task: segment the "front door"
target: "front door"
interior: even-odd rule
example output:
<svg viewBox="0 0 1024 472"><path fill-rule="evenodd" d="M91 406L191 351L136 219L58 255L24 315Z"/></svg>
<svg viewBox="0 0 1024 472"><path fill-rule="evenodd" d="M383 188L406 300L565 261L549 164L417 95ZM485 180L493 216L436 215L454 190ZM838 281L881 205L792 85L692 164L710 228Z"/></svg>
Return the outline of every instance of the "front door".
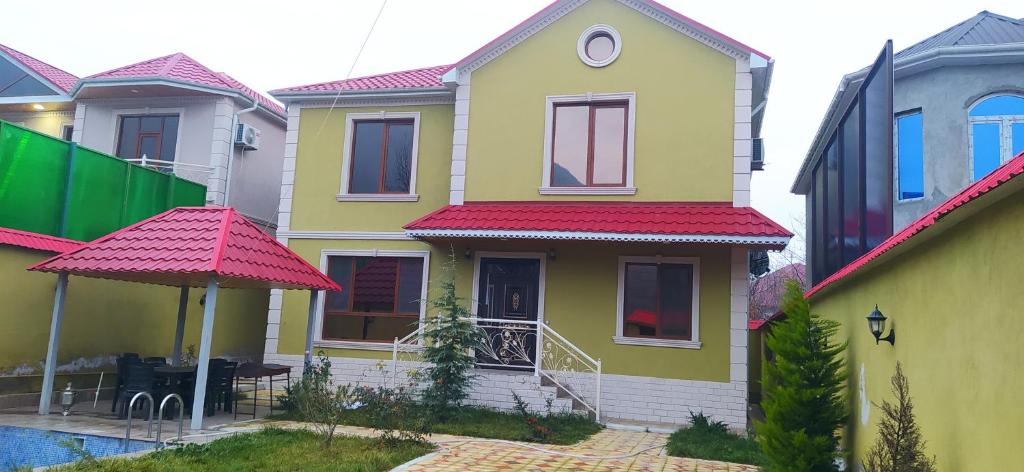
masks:
<svg viewBox="0 0 1024 472"><path fill-rule="evenodd" d="M495 258L482 257L480 263L477 316L482 319L479 323L487 333L489 346L477 353L478 366L519 369L532 368L536 351L536 325L522 322L537 322L538 316L540 261L535 259Z"/></svg>

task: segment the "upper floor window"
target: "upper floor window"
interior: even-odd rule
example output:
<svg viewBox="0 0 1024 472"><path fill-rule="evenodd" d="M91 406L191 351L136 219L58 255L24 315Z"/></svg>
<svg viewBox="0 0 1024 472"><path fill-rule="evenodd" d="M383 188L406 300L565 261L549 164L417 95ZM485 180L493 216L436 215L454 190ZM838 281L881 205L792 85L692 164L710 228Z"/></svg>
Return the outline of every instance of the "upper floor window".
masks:
<svg viewBox="0 0 1024 472"><path fill-rule="evenodd" d="M969 127L971 148L972 180L980 179L1014 156L1024 151L1024 97L1013 95L998 95L984 99L973 106L969 113Z"/></svg>
<svg viewBox="0 0 1024 472"><path fill-rule="evenodd" d="M422 314L422 300L425 294L425 255L372 256L341 252L326 256L327 272L329 277L344 288L339 292L327 292L322 314L320 335L322 341L392 342L396 338L402 338L416 330Z"/></svg>
<svg viewBox="0 0 1024 472"><path fill-rule="evenodd" d="M343 184L338 200L415 200L415 183L418 124L418 113L398 113L356 114L347 114L347 129L344 155Z"/></svg>
<svg viewBox="0 0 1024 472"><path fill-rule="evenodd" d="M632 187L633 94L590 94L590 100L585 96L559 97L549 97L548 128L546 132L545 160L544 165L545 174L540 193L563 194L631 194L636 191Z"/></svg>
<svg viewBox="0 0 1024 472"><path fill-rule="evenodd" d="M896 150L898 186L898 200L904 200L922 198L924 194L923 134L923 120L921 111L917 110L898 114L896 120Z"/></svg>
<svg viewBox="0 0 1024 472"><path fill-rule="evenodd" d="M144 156L148 159L163 161L174 161L178 134L179 115L125 115L120 117L120 122L117 142L116 155L124 159L140 159Z"/></svg>

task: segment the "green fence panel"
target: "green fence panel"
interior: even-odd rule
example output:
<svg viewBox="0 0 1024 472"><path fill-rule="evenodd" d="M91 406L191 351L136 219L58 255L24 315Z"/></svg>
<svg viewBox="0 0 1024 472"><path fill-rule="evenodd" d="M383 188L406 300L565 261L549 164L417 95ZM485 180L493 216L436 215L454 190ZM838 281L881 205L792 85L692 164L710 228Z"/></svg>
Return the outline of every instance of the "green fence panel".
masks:
<svg viewBox="0 0 1024 472"><path fill-rule="evenodd" d="M125 226L132 224L169 209L167 196L170 189L170 180L174 178L172 175L139 166L132 166L129 175L127 195L123 224Z"/></svg>
<svg viewBox="0 0 1024 472"><path fill-rule="evenodd" d="M65 197L65 186L67 181L69 144L65 142L4 122L0 122L0 226L46 234L58 234L60 227Z"/></svg>
<svg viewBox="0 0 1024 472"><path fill-rule="evenodd" d="M127 162L80 146L76 151L73 163L67 221L64 237L85 241L89 241L123 227L121 209L125 206L128 171L132 166Z"/></svg>
<svg viewBox="0 0 1024 472"><path fill-rule="evenodd" d="M207 190L205 186L184 179L176 178L173 183L172 202L170 207L191 206L204 206L206 201L206 196Z"/></svg>

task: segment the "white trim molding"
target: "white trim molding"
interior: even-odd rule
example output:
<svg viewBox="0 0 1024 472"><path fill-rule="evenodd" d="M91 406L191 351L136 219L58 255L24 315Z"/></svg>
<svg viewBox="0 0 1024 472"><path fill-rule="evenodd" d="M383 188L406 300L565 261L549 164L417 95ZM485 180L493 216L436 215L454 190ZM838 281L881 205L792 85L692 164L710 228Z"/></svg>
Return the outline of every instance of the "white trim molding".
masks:
<svg viewBox="0 0 1024 472"><path fill-rule="evenodd" d="M734 117L733 187L732 198L734 207L749 207L751 203L751 161L753 153L752 124L753 78L750 68L750 61L745 58L736 58Z"/></svg>
<svg viewBox="0 0 1024 472"><path fill-rule="evenodd" d="M582 62L591 67L600 68L609 65L617 59L621 52L622 44L621 36L615 28L609 25L603 24L596 24L585 29L578 38L577 45L577 52L578 56ZM609 57L601 60L596 60L590 57L587 52L587 46L590 40L600 35L604 35L610 38L613 43L613 49Z"/></svg>
<svg viewBox="0 0 1024 472"><path fill-rule="evenodd" d="M539 261L539 272L537 301L538 305L537 310L537 319L538 323L544 323L545 288L546 282L546 270L547 254L535 252L506 252L484 251L476 251L473 253L474 263L471 296L471 315L478 316L479 296L480 263L482 258L525 259L535 259Z"/></svg>
<svg viewBox="0 0 1024 472"><path fill-rule="evenodd" d="M545 100L545 124L543 148L542 178L539 192L543 195L631 195L637 193L634 184L634 176L636 113L636 92L622 92L606 93L588 92L583 94L547 96ZM557 104L568 103L598 103L624 100L628 103L627 112L625 183L624 187L552 187L551 180L554 134L554 108Z"/></svg>
<svg viewBox="0 0 1024 472"><path fill-rule="evenodd" d="M700 281L700 259L695 257L630 256L619 256L618 261L616 315L616 333L612 340L617 344L700 349L702 345L699 335L700 318L699 303ZM688 265L692 266L691 329L691 340L684 340L625 336L623 319L624 315L625 291L625 266L630 263L653 264L669 264Z"/></svg>
<svg viewBox="0 0 1024 472"><path fill-rule="evenodd" d="M326 274L328 270L328 259L332 256L365 257L386 257L419 258L423 260L420 303L419 326L423 326L426 319L428 292L430 251L402 250L380 250L376 249L364 250L332 249L322 249L320 259L320 270ZM324 296L318 297L314 331L314 346L326 348L339 348L388 351L393 350L393 343L389 341L378 342L370 341L353 341L323 340L322 333L326 292ZM417 345L422 345L423 340L421 336L417 341Z"/></svg>
<svg viewBox="0 0 1024 472"><path fill-rule="evenodd" d="M456 205L462 205L465 200L466 176L468 149L468 134L470 103L471 74L467 72L458 76L455 92L453 135L453 140L450 175L450 193L449 204Z"/></svg>
<svg viewBox="0 0 1024 472"><path fill-rule="evenodd" d="M345 118L344 142L343 146L341 187L337 196L337 201L417 201L416 184L420 122L420 112L397 112L381 111L374 113L346 113ZM355 123L359 121L378 120L401 120L404 119L413 119L413 133L411 153L409 190L408 194L353 194L349 192L350 174Z"/></svg>
<svg viewBox="0 0 1024 472"><path fill-rule="evenodd" d="M730 281L730 382L734 387L738 395L742 395L745 406L748 392L748 348L749 288L749 248L740 246L731 248Z"/></svg>
<svg viewBox="0 0 1024 472"><path fill-rule="evenodd" d="M403 232L371 232L349 231L290 231L277 231L278 238L297 239L345 240L416 240Z"/></svg>
<svg viewBox="0 0 1024 472"><path fill-rule="evenodd" d="M406 230L406 234L414 238L435 238L439 237L458 238L538 239L545 240L581 240L604 241L637 242L689 243L741 244L784 247L789 241L791 237L781 236L708 235L692 234L649 234L590 232L544 231L431 229L413 229Z"/></svg>

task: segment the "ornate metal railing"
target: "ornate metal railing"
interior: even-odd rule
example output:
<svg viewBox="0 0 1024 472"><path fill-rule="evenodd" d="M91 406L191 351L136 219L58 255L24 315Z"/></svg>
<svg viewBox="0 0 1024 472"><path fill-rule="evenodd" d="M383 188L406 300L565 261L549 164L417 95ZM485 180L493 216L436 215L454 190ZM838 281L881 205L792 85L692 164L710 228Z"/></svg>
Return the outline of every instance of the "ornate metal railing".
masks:
<svg viewBox="0 0 1024 472"><path fill-rule="evenodd" d="M536 321L480 318L470 318L482 331L486 339L484 346L474 352L478 367L505 370L529 372L542 378L546 384L556 387L559 393L572 399L575 406L579 406L591 412L600 420L602 362L587 354L574 344L545 324ZM397 386L399 381L398 374L404 372L410 379L410 384L417 382L419 369L423 368L421 352L423 335L428 325L424 324L404 338L396 338L393 343L391 371L392 383Z"/></svg>

